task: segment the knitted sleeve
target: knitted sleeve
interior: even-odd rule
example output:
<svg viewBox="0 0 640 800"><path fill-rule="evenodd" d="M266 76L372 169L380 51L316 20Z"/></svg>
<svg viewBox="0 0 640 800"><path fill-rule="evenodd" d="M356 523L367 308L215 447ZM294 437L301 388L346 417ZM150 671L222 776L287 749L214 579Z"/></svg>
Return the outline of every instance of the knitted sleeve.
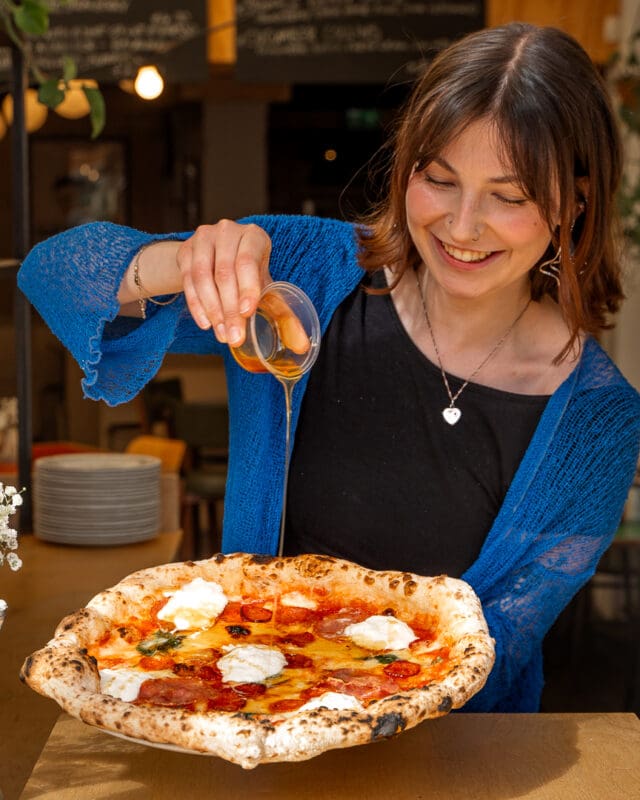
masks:
<svg viewBox="0 0 640 800"><path fill-rule="evenodd" d="M134 255L141 246L155 240L184 238L189 234L150 235L124 226L100 222L72 228L41 243L31 250L19 271L18 284L53 332L74 357L84 371L83 388L86 396L93 399L102 399L111 405L130 400L156 373L168 348L173 340L180 318L186 312L183 297L171 305L163 307L148 305L148 320L143 324L130 318L118 317L119 306L117 292L126 269Z"/></svg>
<svg viewBox="0 0 640 800"><path fill-rule="evenodd" d="M583 392L569 404L539 467L527 477L531 483L523 494L506 499L504 512L509 521L502 532L500 545L488 539L483 571L470 569L467 578L480 596L491 633L496 642L496 662L484 689L465 707L465 711L538 711L543 682L541 652L544 637L560 613L593 574L600 558L615 533L637 462L640 439L640 405L637 393L629 385L615 388L599 387Z"/></svg>

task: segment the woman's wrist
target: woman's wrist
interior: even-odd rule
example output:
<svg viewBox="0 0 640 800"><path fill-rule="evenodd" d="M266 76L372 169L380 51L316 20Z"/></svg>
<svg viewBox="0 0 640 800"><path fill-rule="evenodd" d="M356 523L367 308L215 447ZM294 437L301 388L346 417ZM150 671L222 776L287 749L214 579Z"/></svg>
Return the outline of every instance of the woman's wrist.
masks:
<svg viewBox="0 0 640 800"><path fill-rule="evenodd" d="M165 240L144 245L134 256L123 277L117 296L120 303L122 313L144 317L147 301L162 305L172 302L176 297L160 301L155 300L156 297L179 294L183 291L181 274L175 257L181 242L172 240Z"/></svg>

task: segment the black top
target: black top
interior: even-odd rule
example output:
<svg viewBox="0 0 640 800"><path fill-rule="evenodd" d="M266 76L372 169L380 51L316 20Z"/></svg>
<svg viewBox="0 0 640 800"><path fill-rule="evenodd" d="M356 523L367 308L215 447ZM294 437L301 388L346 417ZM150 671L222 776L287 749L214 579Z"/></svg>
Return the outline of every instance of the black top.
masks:
<svg viewBox="0 0 640 800"><path fill-rule="evenodd" d="M297 428L289 476L285 555L306 552L340 555L373 569L394 569L428 575L444 573L459 577L476 559L549 397L513 394L469 383L456 403L463 415L452 427L441 416L449 402L439 367L428 360L407 335L389 295L368 295L360 286L338 307L323 338L318 360L312 369ZM454 395L462 381L448 374Z"/></svg>

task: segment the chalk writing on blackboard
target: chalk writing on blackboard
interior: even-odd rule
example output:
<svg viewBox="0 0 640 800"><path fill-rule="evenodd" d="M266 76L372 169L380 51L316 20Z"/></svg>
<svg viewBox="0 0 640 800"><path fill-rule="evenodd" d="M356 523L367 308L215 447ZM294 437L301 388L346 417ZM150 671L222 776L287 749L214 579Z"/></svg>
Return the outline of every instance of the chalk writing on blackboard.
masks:
<svg viewBox="0 0 640 800"><path fill-rule="evenodd" d="M140 64L150 61L158 63L167 78L175 82L197 81L207 78L206 41L207 9L205 0L177 3L170 0L75 0L70 5L52 4L50 30L45 35L33 39L34 58L43 72L53 75L60 74L62 58L67 54L75 59L80 75L97 78L104 83L132 77ZM0 48L0 72L7 73L10 66L10 51Z"/></svg>
<svg viewBox="0 0 640 800"><path fill-rule="evenodd" d="M418 70L425 60L457 38L484 25L484 3L480 1L418 2L414 0L237 0L238 36L237 77L246 80L274 80L294 82L384 82L395 72L401 71L405 77Z"/></svg>

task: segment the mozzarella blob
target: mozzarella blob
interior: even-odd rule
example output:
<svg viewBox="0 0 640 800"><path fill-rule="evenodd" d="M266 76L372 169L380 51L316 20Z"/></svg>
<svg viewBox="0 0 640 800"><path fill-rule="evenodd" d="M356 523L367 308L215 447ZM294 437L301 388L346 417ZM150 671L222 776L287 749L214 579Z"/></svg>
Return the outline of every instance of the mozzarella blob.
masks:
<svg viewBox="0 0 640 800"><path fill-rule="evenodd" d="M124 701L131 702L137 699L140 687L146 680L163 677L175 677L170 670L144 671L123 668L117 669L105 668L99 671L101 692Z"/></svg>
<svg viewBox="0 0 640 800"><path fill-rule="evenodd" d="M309 597L299 592L294 591L284 594L280 598L280 604L283 606L297 607L301 608L314 609L317 607L317 603Z"/></svg>
<svg viewBox="0 0 640 800"><path fill-rule="evenodd" d="M228 599L219 583L207 581L198 577L183 586L171 595L167 603L157 614L158 619L170 622L176 630L203 629L211 626L224 609L228 601Z"/></svg>
<svg viewBox="0 0 640 800"><path fill-rule="evenodd" d="M286 664L286 659L280 651L263 645L239 645L223 648L228 652L217 661L217 666L222 674L223 682L246 683L259 683L280 672Z"/></svg>
<svg viewBox="0 0 640 800"><path fill-rule="evenodd" d="M322 708L341 710L354 710L363 711L364 707L356 697L347 694L336 692L326 692L321 695L313 698L298 709L298 711L307 711Z"/></svg>
<svg viewBox="0 0 640 800"><path fill-rule="evenodd" d="M395 650L407 648L411 642L418 638L408 624L392 616L380 615L374 615L360 622L351 624L345 628L344 633L357 645L364 648L374 650Z"/></svg>

